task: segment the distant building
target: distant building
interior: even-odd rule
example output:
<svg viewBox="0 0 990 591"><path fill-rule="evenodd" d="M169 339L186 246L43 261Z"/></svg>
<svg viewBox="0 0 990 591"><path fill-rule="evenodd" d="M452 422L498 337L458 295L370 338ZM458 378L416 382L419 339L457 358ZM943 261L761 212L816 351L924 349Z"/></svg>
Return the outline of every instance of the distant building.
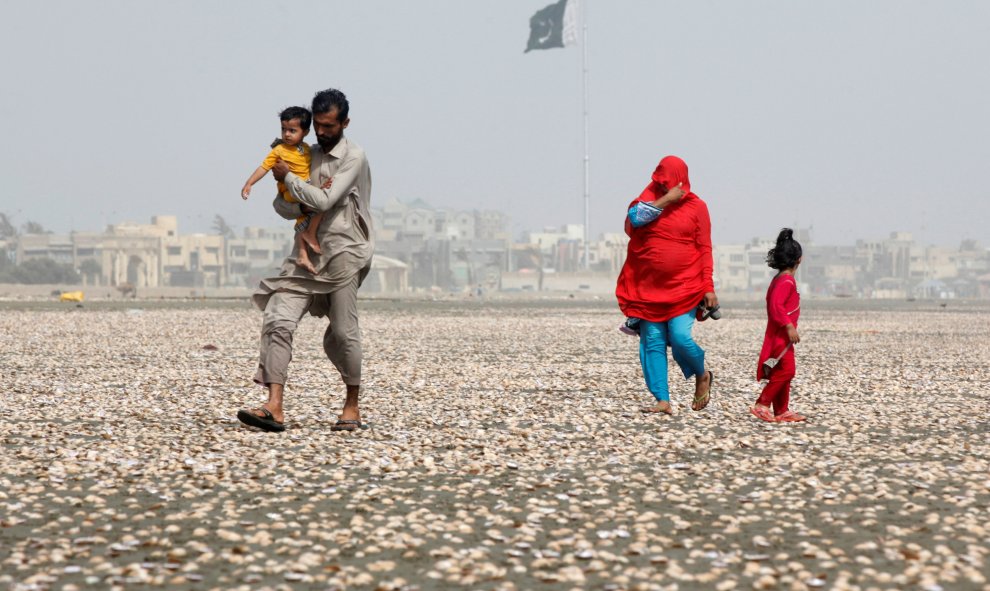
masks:
<svg viewBox="0 0 990 591"><path fill-rule="evenodd" d="M584 226L579 224L567 224L559 227L547 227L538 232L526 232L523 237L523 243L529 244L533 249L539 251L543 267L547 270L562 272L572 272L583 268L583 246Z"/></svg>
<svg viewBox="0 0 990 591"><path fill-rule="evenodd" d="M820 295L838 296L845 297L862 295L858 278L862 266L855 246L818 246L804 250L803 261L799 268L800 281L811 287L813 293Z"/></svg>
<svg viewBox="0 0 990 591"><path fill-rule="evenodd" d="M958 249L933 246L924 247L915 243L911 233L894 232L884 239L871 241L859 240L852 246L831 246L813 244L809 232L801 231L801 241L804 248L804 260L798 272L799 285L808 295L875 298L879 299L975 297L983 297L983 277L990 273L990 253L973 240L964 240ZM715 261L717 284L721 290L741 290L758 291L765 288L775 271L766 266L764 260L766 253L773 245L773 241L755 239L746 245L720 245L715 248ZM744 268L740 263L743 259L748 263Z"/></svg>
<svg viewBox="0 0 990 591"><path fill-rule="evenodd" d="M376 258L404 265L408 280L404 288L414 289L473 290L499 290L502 272L508 268L510 239L506 230L507 218L503 213L495 211L467 211L435 208L419 198L408 203L392 198L387 200L382 208L372 208L372 215L376 244ZM392 274L399 273L393 266Z"/></svg>
<svg viewBox="0 0 990 591"><path fill-rule="evenodd" d="M749 280L748 255L746 245L719 245L713 249L713 260L716 289L720 291L740 292L749 290Z"/></svg>
<svg viewBox="0 0 990 591"><path fill-rule="evenodd" d="M33 234L21 236L18 241L17 263L37 258L48 258L60 263L70 265L79 272L85 284L133 288L170 286L220 286L224 279L224 237L198 234L182 236L178 234L176 218L172 216L154 216L149 224L122 223L109 225L104 233L76 232L68 235L50 234Z"/></svg>
<svg viewBox="0 0 990 591"><path fill-rule="evenodd" d="M273 228L246 227L240 237L226 239L227 285L234 286L255 287L261 279L277 275L284 260L291 253L294 239L294 230L290 224Z"/></svg>
<svg viewBox="0 0 990 591"><path fill-rule="evenodd" d="M406 292L409 288L408 281L409 277L407 264L395 259L378 254L375 254L372 260L372 267L360 290L371 293L398 294Z"/></svg>
<svg viewBox="0 0 990 591"><path fill-rule="evenodd" d="M598 241L594 241L589 244L589 266L591 270L618 275L626 259L629 239L624 233L604 233Z"/></svg>
<svg viewBox="0 0 990 591"><path fill-rule="evenodd" d="M583 225L571 224L525 233L520 242L513 243L506 229L509 220L502 212L435 208L419 198L407 203L392 198L371 211L376 250L372 269L362 289L369 293L399 293L409 290L446 290L479 293L508 289L609 290L625 260L629 241L624 233L607 233L588 245L588 270L584 263ZM15 264L42 257L72 267L87 285L115 287L128 290L149 287L253 287L263 278L276 275L293 247L293 231L288 225L271 228L247 227L239 237L200 234L180 235L175 216L157 215L147 225L126 222L109 225L103 233L27 234L5 239L1 245ZM990 298L990 252L974 240L963 240L958 248L918 245L910 233L895 232L880 240L859 240L852 246L817 245L807 229L794 229L804 248L804 259L797 276L801 291L808 295L877 298ZM745 244L720 244L713 247L714 279L719 292L762 293L777 272L766 265L766 253L775 245L772 238L755 238Z"/></svg>

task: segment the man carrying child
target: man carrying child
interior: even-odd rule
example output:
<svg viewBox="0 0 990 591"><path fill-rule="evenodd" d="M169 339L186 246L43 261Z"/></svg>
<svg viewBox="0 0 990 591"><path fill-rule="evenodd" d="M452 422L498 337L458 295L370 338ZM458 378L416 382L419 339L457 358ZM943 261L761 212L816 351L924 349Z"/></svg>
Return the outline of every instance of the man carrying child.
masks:
<svg viewBox="0 0 990 591"><path fill-rule="evenodd" d="M370 205L371 181L369 165L363 149L342 135L349 122L349 102L340 90L330 89L316 93L312 103L313 127L319 145L313 147L309 182L290 172L288 165L279 160L272 169L274 178L282 182L298 203L290 203L280 196L274 202L275 211L287 220L301 216L300 204L326 215L316 234L322 249L311 257L316 273L312 274L293 263L299 244L283 264L278 277L262 280L252 297L256 306L264 311L259 361L254 380L268 389L268 401L256 408L240 410L236 415L243 423L270 431L284 431L283 392L292 351L293 335L303 315L327 316L330 322L323 337L324 351L341 376L346 387L346 399L339 419L332 429L351 431L362 427L358 405L361 377L362 350L356 302L358 288L370 269L373 250Z"/></svg>

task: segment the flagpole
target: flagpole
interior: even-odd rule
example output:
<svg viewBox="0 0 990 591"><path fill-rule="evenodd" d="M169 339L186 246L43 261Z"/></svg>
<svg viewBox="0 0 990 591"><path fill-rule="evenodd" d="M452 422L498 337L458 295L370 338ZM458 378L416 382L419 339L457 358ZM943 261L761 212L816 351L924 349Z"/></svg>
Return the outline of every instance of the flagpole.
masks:
<svg viewBox="0 0 990 591"><path fill-rule="evenodd" d="M583 106L584 148L584 270L590 269L589 250L590 226L590 163L589 140L588 107L588 65L586 4L587 0L579 0L581 5L582 43L582 84Z"/></svg>

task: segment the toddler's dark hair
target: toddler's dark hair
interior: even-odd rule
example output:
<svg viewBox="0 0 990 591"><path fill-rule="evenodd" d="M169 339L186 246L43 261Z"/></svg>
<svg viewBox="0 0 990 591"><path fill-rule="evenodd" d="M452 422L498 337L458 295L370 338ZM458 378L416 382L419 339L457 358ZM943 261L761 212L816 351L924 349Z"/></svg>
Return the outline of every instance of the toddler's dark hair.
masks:
<svg viewBox="0 0 990 591"><path fill-rule="evenodd" d="M279 113L280 121L290 121L293 119L299 119L300 127L307 132L310 128L312 117L311 113L307 108L296 106L286 108L286 109ZM273 148L284 143L281 137L277 137L269 146Z"/></svg>
<svg viewBox="0 0 990 591"><path fill-rule="evenodd" d="M802 248L799 242L793 239L793 230L789 228L784 228L780 232L777 238L775 247L769 250L765 260L769 267L774 269L781 270L795 267L802 256Z"/></svg>
<svg viewBox="0 0 990 591"><path fill-rule="evenodd" d="M293 119L299 119L300 125L303 130L309 130L311 125L312 115L310 111L303 107L293 106L285 109L279 114L280 121L289 121Z"/></svg>

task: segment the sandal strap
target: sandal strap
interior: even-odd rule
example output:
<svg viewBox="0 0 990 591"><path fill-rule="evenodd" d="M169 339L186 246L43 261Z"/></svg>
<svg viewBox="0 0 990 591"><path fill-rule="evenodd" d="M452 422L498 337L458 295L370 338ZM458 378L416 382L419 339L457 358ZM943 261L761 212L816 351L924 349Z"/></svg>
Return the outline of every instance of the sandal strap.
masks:
<svg viewBox="0 0 990 591"><path fill-rule="evenodd" d="M709 371L708 372L710 379L708 388L700 394L695 394L693 401L693 405L696 406L701 403L709 401L712 393L713 386L714 380L714 376L713 372Z"/></svg>

